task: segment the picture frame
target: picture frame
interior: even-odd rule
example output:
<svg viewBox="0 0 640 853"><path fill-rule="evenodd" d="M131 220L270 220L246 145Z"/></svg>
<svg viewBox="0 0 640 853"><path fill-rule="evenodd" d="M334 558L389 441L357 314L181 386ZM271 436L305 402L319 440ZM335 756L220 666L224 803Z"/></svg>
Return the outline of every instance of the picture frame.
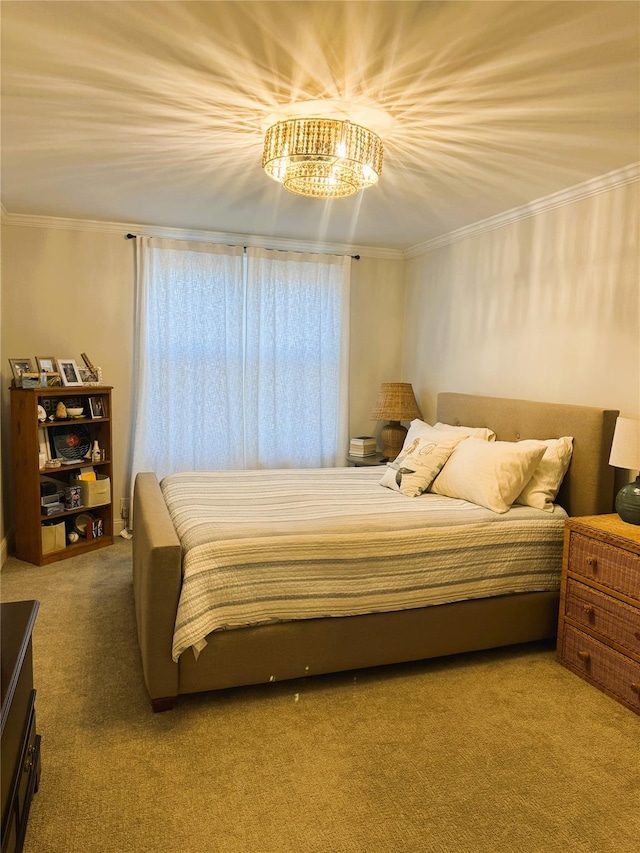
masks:
<svg viewBox="0 0 640 853"><path fill-rule="evenodd" d="M78 365L74 359L56 359L56 364L64 386L80 386L83 384L79 373Z"/></svg>
<svg viewBox="0 0 640 853"><path fill-rule="evenodd" d="M38 368L38 372L53 373L57 373L56 362L55 357L42 357L36 356L36 363Z"/></svg>
<svg viewBox="0 0 640 853"><path fill-rule="evenodd" d="M9 361L16 387L21 387L21 378L23 373L30 373L34 372L33 364L31 358L9 358Z"/></svg>
<svg viewBox="0 0 640 853"><path fill-rule="evenodd" d="M79 366L78 370L83 384L86 385L102 385L102 370L98 367L92 370L86 367Z"/></svg>
<svg viewBox="0 0 640 853"><path fill-rule="evenodd" d="M92 396L88 398L90 414L92 419L104 417L104 411L102 399L101 397L96 397Z"/></svg>
<svg viewBox="0 0 640 853"><path fill-rule="evenodd" d="M46 379L46 383L47 387L58 387L62 386L62 381L60 373L56 372L45 372Z"/></svg>
<svg viewBox="0 0 640 853"><path fill-rule="evenodd" d="M49 438L51 459L59 459L64 464L78 463L87 458L91 448L91 437L88 427L82 423L74 426L64 425L50 427L47 432Z"/></svg>

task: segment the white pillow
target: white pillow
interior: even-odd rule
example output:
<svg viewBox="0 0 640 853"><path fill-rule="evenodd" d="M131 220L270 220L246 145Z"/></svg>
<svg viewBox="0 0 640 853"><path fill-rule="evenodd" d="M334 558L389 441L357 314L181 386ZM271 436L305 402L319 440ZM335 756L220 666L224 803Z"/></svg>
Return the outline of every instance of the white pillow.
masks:
<svg viewBox="0 0 640 853"><path fill-rule="evenodd" d="M495 432L488 428L478 428L463 426L456 426L438 422L434 425L434 429L445 431L452 433L460 433L470 437L475 437L483 439L487 441L493 441L497 438Z"/></svg>
<svg viewBox="0 0 640 853"><path fill-rule="evenodd" d="M545 452L533 475L516 499L515 503L526 505L549 512L553 512L555 499L570 463L573 447L573 437L566 436L561 438L545 440L537 442L545 447Z"/></svg>
<svg viewBox="0 0 640 853"><path fill-rule="evenodd" d="M474 437L470 437L460 443L455 449L431 487L433 493L469 501L500 513L506 512L531 478L546 450L542 442L517 442L495 441L491 442Z"/></svg>
<svg viewBox="0 0 640 853"><path fill-rule="evenodd" d="M456 436L464 437L473 436L490 440L488 436L495 438L495 433L485 428L456 427L443 424L432 426L418 418L411 421L400 456L406 452L416 438L424 438L439 442L444 439Z"/></svg>
<svg viewBox="0 0 640 853"><path fill-rule="evenodd" d="M408 497L415 497L426 491L432 483L457 445L464 440L464 436L435 440L423 438L415 438L407 450L402 452L395 460L387 464L387 469L379 483L383 486L400 492Z"/></svg>

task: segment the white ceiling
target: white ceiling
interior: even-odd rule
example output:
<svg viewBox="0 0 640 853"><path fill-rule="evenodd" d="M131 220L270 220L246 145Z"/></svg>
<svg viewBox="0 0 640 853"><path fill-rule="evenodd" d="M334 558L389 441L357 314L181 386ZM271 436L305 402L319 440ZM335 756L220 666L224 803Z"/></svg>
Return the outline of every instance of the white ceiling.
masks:
<svg viewBox="0 0 640 853"><path fill-rule="evenodd" d="M636 2L332 2L31 2L4 0L1 5L2 49L2 203L9 214L62 217L355 245L404 249L640 160L639 109L640 4ZM296 197L265 176L260 165L264 127L272 120L311 99L366 117L385 142L385 159L380 184L352 198L327 202Z"/></svg>

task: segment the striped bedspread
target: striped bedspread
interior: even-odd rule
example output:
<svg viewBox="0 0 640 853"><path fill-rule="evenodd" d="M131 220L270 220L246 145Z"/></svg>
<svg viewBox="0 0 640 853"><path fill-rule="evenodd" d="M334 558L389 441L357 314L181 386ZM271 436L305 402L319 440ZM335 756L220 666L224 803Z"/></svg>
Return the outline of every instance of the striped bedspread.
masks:
<svg viewBox="0 0 640 853"><path fill-rule="evenodd" d="M165 478L160 484L183 549L183 583L177 614L172 655L175 661L190 646L197 655L211 631L272 622L406 609L478 597L559 588L565 512L558 506L552 514L519 505L499 515L471 503L429 494L412 499L378 485L384 467L350 468L176 474Z"/></svg>

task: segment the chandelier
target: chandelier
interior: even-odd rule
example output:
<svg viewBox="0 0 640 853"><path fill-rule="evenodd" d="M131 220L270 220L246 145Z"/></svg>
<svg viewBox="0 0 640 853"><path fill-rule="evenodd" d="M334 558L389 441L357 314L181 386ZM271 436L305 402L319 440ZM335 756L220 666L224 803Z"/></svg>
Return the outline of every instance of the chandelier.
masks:
<svg viewBox="0 0 640 853"><path fill-rule="evenodd" d="M291 192L303 196L319 198L341 198L350 196L362 189L377 183L382 168L383 150L382 141L375 133L360 125L344 120L326 118L304 117L280 121L268 128L266 132L262 164L267 174Z"/></svg>

